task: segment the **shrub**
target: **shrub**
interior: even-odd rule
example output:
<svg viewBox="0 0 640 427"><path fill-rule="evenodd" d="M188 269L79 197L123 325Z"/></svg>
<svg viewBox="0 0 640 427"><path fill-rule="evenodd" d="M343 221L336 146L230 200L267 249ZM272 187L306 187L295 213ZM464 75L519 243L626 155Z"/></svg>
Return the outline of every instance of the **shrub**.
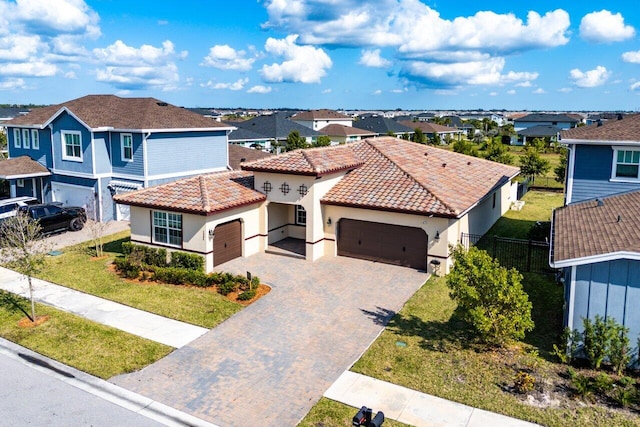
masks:
<svg viewBox="0 0 640 427"><path fill-rule="evenodd" d="M212 284L217 285L221 284L225 281L224 274L222 273L217 272L213 272L209 274L209 278Z"/></svg>
<svg viewBox="0 0 640 427"><path fill-rule="evenodd" d="M250 281L245 277L243 276L236 276L235 280L238 285L238 286L241 291L245 291L251 289Z"/></svg>
<svg viewBox="0 0 640 427"><path fill-rule="evenodd" d="M187 253L183 252L172 252L171 256L170 267L184 268L192 270L200 271L204 271L204 259L201 255Z"/></svg>
<svg viewBox="0 0 640 427"><path fill-rule="evenodd" d="M617 375L621 375L624 370L631 360L630 348L629 347L630 341L628 335L629 329L617 323L611 327L614 328L609 345L609 360L613 368Z"/></svg>
<svg viewBox="0 0 640 427"><path fill-rule="evenodd" d="M521 370L522 371L518 371L514 378L514 389L519 393L525 393L529 392L533 390L535 385L535 377L526 372Z"/></svg>
<svg viewBox="0 0 640 427"><path fill-rule="evenodd" d="M128 255L132 252L134 245L132 242L128 241L124 242L122 242L121 247L123 255Z"/></svg>
<svg viewBox="0 0 640 427"><path fill-rule="evenodd" d="M583 350L592 367L599 370L603 362L608 355L610 350L610 344L612 339L616 333L617 329L617 325L615 321L610 318L606 320L600 315L596 315L593 322L588 318L583 318Z"/></svg>
<svg viewBox="0 0 640 427"><path fill-rule="evenodd" d="M601 372L595 378L593 382L593 388L600 393L604 394L608 392L613 389L614 385L614 380L610 376L605 373Z"/></svg>
<svg viewBox="0 0 640 427"><path fill-rule="evenodd" d="M578 350L581 339L581 335L578 330L571 331L567 326L563 331L560 337L560 345L553 344L553 354L558 357L559 361L564 364L567 364L572 362Z"/></svg>
<svg viewBox="0 0 640 427"><path fill-rule="evenodd" d="M580 398L586 399L590 397L593 393L591 378L587 376L580 374L575 374L571 380L571 383L574 389L576 395L582 397Z"/></svg>
<svg viewBox="0 0 640 427"><path fill-rule="evenodd" d="M525 332L533 329L534 324L531 318L532 305L522 287L522 276L517 270L504 268L484 251L472 246L467 250L459 245L451 249L455 265L447 277L447 285L451 291L450 295L462 311L464 317L475 329L483 341L490 344L501 345L510 340L524 338Z"/></svg>
<svg viewBox="0 0 640 427"><path fill-rule="evenodd" d="M637 394L635 389L631 387L620 387L615 390L612 397L613 401L617 403L620 407L627 407L631 405L636 399Z"/></svg>
<svg viewBox="0 0 640 427"><path fill-rule="evenodd" d="M153 248L147 247L145 254L144 263L150 265L160 267L167 267L167 250L163 248Z"/></svg>
<svg viewBox="0 0 640 427"><path fill-rule="evenodd" d="M236 291L237 289L237 284L233 281L224 281L224 282L218 285L218 293L225 296L232 292Z"/></svg>
<svg viewBox="0 0 640 427"><path fill-rule="evenodd" d="M255 289L249 289L244 291L239 294L237 299L241 301L247 301L252 299L256 296L257 292Z"/></svg>
<svg viewBox="0 0 640 427"><path fill-rule="evenodd" d="M258 276L252 276L251 283L251 289L255 289L259 287L260 283L260 280Z"/></svg>
<svg viewBox="0 0 640 427"><path fill-rule="evenodd" d="M545 241L549 239L550 235L551 225L551 221L540 222L542 221L537 221L528 231L527 235L528 239L535 241Z"/></svg>

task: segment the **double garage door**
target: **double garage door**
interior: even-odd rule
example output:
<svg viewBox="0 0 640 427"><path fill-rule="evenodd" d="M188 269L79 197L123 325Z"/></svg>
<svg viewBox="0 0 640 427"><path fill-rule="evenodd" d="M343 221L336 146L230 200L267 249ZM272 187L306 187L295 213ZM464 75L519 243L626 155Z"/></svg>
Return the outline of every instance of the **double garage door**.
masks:
<svg viewBox="0 0 640 427"><path fill-rule="evenodd" d="M217 225L214 231L214 250L213 254L214 260L214 267L236 258L242 256L242 229L240 220L235 220L229 222Z"/></svg>
<svg viewBox="0 0 640 427"><path fill-rule="evenodd" d="M402 226L350 219L341 219L338 224L338 234L337 239L338 255L363 259L426 270L427 264L427 234L420 228Z"/></svg>

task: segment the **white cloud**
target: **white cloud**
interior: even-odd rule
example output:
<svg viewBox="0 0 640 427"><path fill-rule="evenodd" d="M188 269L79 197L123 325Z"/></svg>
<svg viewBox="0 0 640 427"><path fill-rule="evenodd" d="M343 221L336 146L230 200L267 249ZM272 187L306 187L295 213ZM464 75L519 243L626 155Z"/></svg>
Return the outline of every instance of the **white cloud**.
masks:
<svg viewBox="0 0 640 427"><path fill-rule="evenodd" d="M632 51L624 52L622 55L622 59L624 62L640 64L640 50L637 51Z"/></svg>
<svg viewBox="0 0 640 427"><path fill-rule="evenodd" d="M546 92L545 90L541 88L538 88L531 92L534 94L545 94Z"/></svg>
<svg viewBox="0 0 640 427"><path fill-rule="evenodd" d="M329 56L325 53L323 49L310 46L303 46L296 44L297 35L290 35L283 39L268 38L265 44L265 51L271 55L283 57L285 61L279 64L265 65L261 69L260 73L266 82L290 82L313 83L320 83L321 79L327 75L326 70L332 67L332 62Z"/></svg>
<svg viewBox="0 0 640 427"><path fill-rule="evenodd" d="M509 95L514 95L516 94L516 90L512 89L510 91L509 89L506 93Z"/></svg>
<svg viewBox="0 0 640 427"><path fill-rule="evenodd" d="M363 50L360 57L359 64L369 67L378 68L385 68L391 66L392 62L380 56L380 49L373 49L371 50Z"/></svg>
<svg viewBox="0 0 640 427"><path fill-rule="evenodd" d="M201 85L201 87L206 87L217 90L224 89L235 91L243 90L245 85L248 83L249 79L247 78L243 78L234 82L228 83L224 83L220 82L218 83L214 83L210 81L205 84Z"/></svg>
<svg viewBox="0 0 640 427"><path fill-rule="evenodd" d="M563 93L568 93L572 91L572 88L567 87L564 87L557 90L560 92Z"/></svg>
<svg viewBox="0 0 640 427"><path fill-rule="evenodd" d="M589 13L582 18L580 26L580 36L589 42L600 43L619 42L631 38L635 35L635 29L629 25L625 25L623 16L619 13L613 14L607 10L600 10L602 11Z"/></svg>
<svg viewBox="0 0 640 427"><path fill-rule="evenodd" d="M497 92L490 92L489 95L490 96L494 97L499 95L498 94Z"/></svg>
<svg viewBox="0 0 640 427"><path fill-rule="evenodd" d="M24 89L26 88L26 84L23 78L8 78L0 80L0 90L5 90Z"/></svg>
<svg viewBox="0 0 640 427"><path fill-rule="evenodd" d="M533 84L529 81L525 81L515 84L516 87L531 87L532 85Z"/></svg>
<svg viewBox="0 0 640 427"><path fill-rule="evenodd" d="M15 4L9 3L7 12L11 13L12 21L21 26L25 32L51 35L72 34L97 38L101 34L99 26L99 16L82 0L17 0Z"/></svg>
<svg viewBox="0 0 640 427"><path fill-rule="evenodd" d="M256 58L246 58L246 53L243 49L238 51L228 45L216 45L211 47L208 55L204 59L203 63L200 65L208 66L224 70L247 71L251 69Z"/></svg>
<svg viewBox="0 0 640 427"><path fill-rule="evenodd" d="M247 90L247 93L252 93L267 94L271 92L272 90L271 86L256 85Z"/></svg>
<svg viewBox="0 0 640 427"><path fill-rule="evenodd" d="M0 75L8 76L52 77L58 72L56 65L43 62L33 61L35 62L10 63L4 64L0 69Z"/></svg>
<svg viewBox="0 0 640 427"><path fill-rule="evenodd" d="M611 75L611 72L607 70L604 66L597 66L594 70L582 71L578 69L574 69L570 70L570 78L574 81L574 85L586 88L591 87L595 87L603 85Z"/></svg>
<svg viewBox="0 0 640 427"><path fill-rule="evenodd" d="M175 89L179 79L176 65L174 61L186 57L187 51L176 53L172 41L164 41L161 48L148 45L143 45L139 48L128 46L119 39L111 45L104 48L97 48L92 51L94 60L105 67L96 70L97 81L113 84L116 88L129 90L150 87L160 88L164 91Z"/></svg>
<svg viewBox="0 0 640 427"><path fill-rule="evenodd" d="M631 91L635 91L640 89L640 81L638 82L636 82L631 85L630 88Z"/></svg>
<svg viewBox="0 0 640 427"><path fill-rule="evenodd" d="M328 88L328 89L321 90L323 91L320 93L324 94L327 94L332 93L332 89Z"/></svg>
<svg viewBox="0 0 640 427"><path fill-rule="evenodd" d="M378 89L376 90L373 92L372 91L372 95L378 95L382 94L382 90Z"/></svg>

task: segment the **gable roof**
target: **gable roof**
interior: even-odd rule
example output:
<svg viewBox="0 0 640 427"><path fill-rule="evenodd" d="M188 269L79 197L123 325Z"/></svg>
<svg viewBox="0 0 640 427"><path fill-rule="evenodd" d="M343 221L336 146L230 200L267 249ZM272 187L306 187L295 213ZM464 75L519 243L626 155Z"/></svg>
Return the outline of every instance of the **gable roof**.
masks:
<svg viewBox="0 0 640 427"><path fill-rule="evenodd" d="M434 123L428 122L424 122L400 121L399 123L413 129L418 128L425 133L431 134L436 133L457 133L461 132L459 128L445 126Z"/></svg>
<svg viewBox="0 0 640 427"><path fill-rule="evenodd" d="M369 139L347 145L364 161L364 165L343 177L323 198L321 202L326 204L423 214L431 214L448 217L460 217L495 189L503 185L520 173L518 168L391 137L382 137Z"/></svg>
<svg viewBox="0 0 640 427"><path fill-rule="evenodd" d="M204 215L209 215L223 211L257 203L267 200L265 195L253 189L253 174L241 171L231 171L203 175L182 179L164 184L114 196L114 200L118 203L127 205L163 209L180 212Z"/></svg>
<svg viewBox="0 0 640 427"><path fill-rule="evenodd" d="M631 258L640 259L640 191L630 192L572 204L556 209L553 214L553 224L551 236L551 265L558 268L570 265L578 265L619 258Z"/></svg>
<svg viewBox="0 0 640 427"><path fill-rule="evenodd" d="M555 126L551 125L537 125L518 131L517 134L520 135L534 137L553 137L557 136L561 129Z"/></svg>
<svg viewBox="0 0 640 427"><path fill-rule="evenodd" d="M235 170L241 170L241 164L273 156L273 154L260 150L241 146L232 144L228 144L228 162L230 167Z"/></svg>
<svg viewBox="0 0 640 427"><path fill-rule="evenodd" d="M60 104L32 109L30 113L15 118L5 123L6 126L19 125L43 127L64 111L71 113L91 129L110 128L121 130L157 130L180 129L231 129L229 125L222 124L211 119L185 109L171 105L153 98L123 98L113 95L89 95Z"/></svg>
<svg viewBox="0 0 640 427"><path fill-rule="evenodd" d="M267 141L271 139L267 136L260 134L249 129L245 129L241 127L237 127L237 128L230 132L228 136L228 142L236 141L240 142L241 141Z"/></svg>
<svg viewBox="0 0 640 427"><path fill-rule="evenodd" d="M349 116L339 113L333 110L327 109L321 109L317 110L306 111L300 112L291 117L291 120L309 121L320 120L353 120L353 118Z"/></svg>
<svg viewBox="0 0 640 427"><path fill-rule="evenodd" d="M50 171L43 165L27 156L21 156L15 158L0 160L0 178L5 179L18 179L31 177L46 176L51 175Z"/></svg>
<svg viewBox="0 0 640 427"><path fill-rule="evenodd" d="M632 141L636 142L640 141L640 114L626 115L617 120L608 120L601 124L594 124L587 126L583 126L563 131L561 133L562 140L591 141Z"/></svg>
<svg viewBox="0 0 640 427"><path fill-rule="evenodd" d="M395 134L404 133L413 133L414 129L401 124L393 120L379 116L373 116L360 119L361 120L354 121L353 126L365 130L374 132L380 135L386 135L390 132Z"/></svg>
<svg viewBox="0 0 640 427"><path fill-rule="evenodd" d="M243 164L241 169L252 171L314 176L319 176L340 171L357 168L363 164L362 159L355 154L347 145L340 145L340 146L300 149L288 152L280 155L257 161Z"/></svg>
<svg viewBox="0 0 640 427"><path fill-rule="evenodd" d="M299 132L300 136L305 137L320 136L320 133L286 118L284 114L279 112L271 115L267 115L259 116L249 120L233 123L239 128L246 129L261 135L269 139L285 140L290 133L295 130Z"/></svg>
<svg viewBox="0 0 640 427"><path fill-rule="evenodd" d="M319 130L319 132L325 135L331 136L335 136L344 137L357 135L364 136L374 136L378 134L375 132L366 130L351 126L347 126L339 124L334 123L326 126Z"/></svg>
<svg viewBox="0 0 640 427"><path fill-rule="evenodd" d="M581 121L577 119L564 114L537 113L532 114L528 114L524 116L520 117L514 119L514 122L546 122L550 121L555 122L561 122L576 123Z"/></svg>

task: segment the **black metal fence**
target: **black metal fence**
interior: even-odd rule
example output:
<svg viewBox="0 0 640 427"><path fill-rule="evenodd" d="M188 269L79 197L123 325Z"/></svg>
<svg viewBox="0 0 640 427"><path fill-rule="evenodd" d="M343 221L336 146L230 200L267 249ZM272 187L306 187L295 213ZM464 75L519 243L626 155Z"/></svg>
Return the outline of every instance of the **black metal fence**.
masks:
<svg viewBox="0 0 640 427"><path fill-rule="evenodd" d="M550 244L546 242L509 238L494 236L486 236L462 233L461 238L461 244L466 248L473 245L488 252L491 256L499 261L502 266L509 268L515 268L521 272L544 273L551 273L555 271L548 265Z"/></svg>

